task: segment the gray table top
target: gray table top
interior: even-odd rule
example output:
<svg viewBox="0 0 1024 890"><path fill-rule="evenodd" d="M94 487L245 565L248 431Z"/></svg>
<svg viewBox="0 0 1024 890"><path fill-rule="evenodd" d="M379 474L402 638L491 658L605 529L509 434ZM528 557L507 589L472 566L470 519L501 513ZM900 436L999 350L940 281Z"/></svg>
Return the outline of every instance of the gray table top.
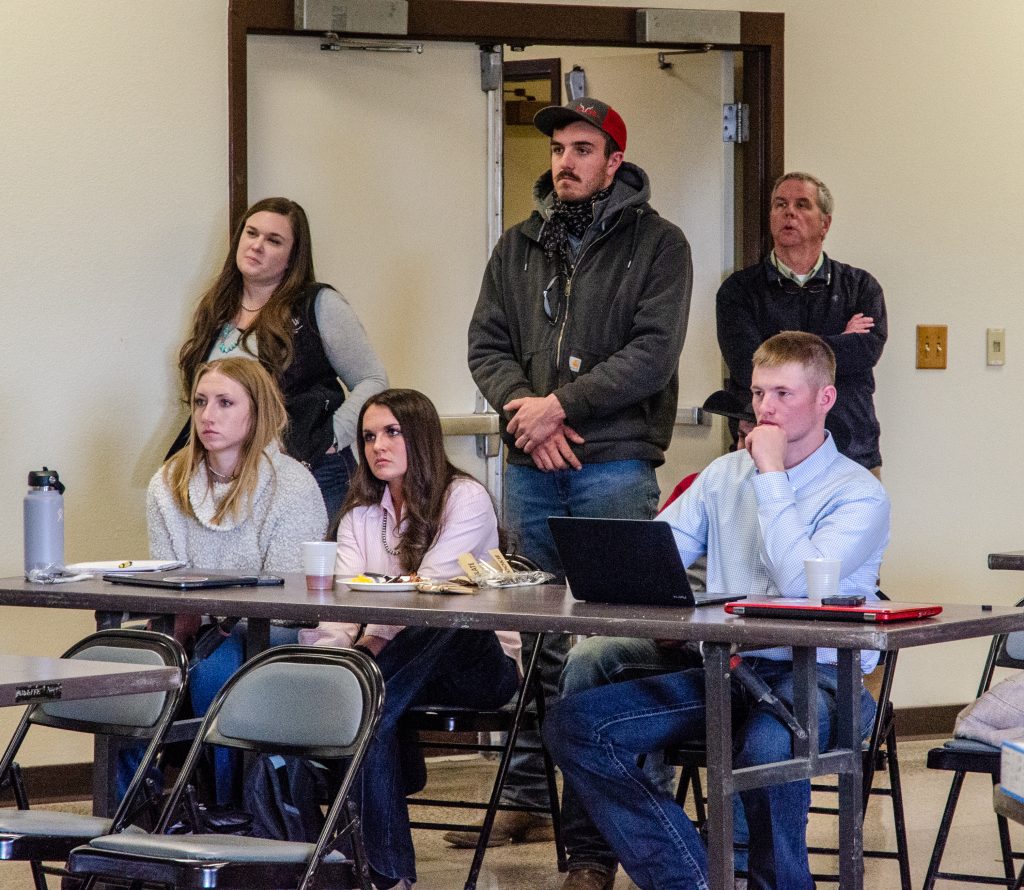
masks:
<svg viewBox="0 0 1024 890"><path fill-rule="evenodd" d="M175 688L182 681L177 668L38 656L0 655L0 706L20 705L48 701L82 699L158 691Z"/></svg>
<svg viewBox="0 0 1024 890"><path fill-rule="evenodd" d="M986 611L977 605L947 605L938 617L883 626L819 621L739 618L726 614L720 606L685 609L674 607L637 607L577 602L559 585L481 591L473 595L431 594L415 592L355 592L338 583L332 592L307 592L302 574L285 575L284 587L236 588L182 592L111 584L98 579L55 585L30 584L20 577L0 579L0 605L179 614L206 614L313 621L345 621L490 630L503 629L738 643L750 646L793 645L889 650L1024 629L1024 610L998 606Z"/></svg>

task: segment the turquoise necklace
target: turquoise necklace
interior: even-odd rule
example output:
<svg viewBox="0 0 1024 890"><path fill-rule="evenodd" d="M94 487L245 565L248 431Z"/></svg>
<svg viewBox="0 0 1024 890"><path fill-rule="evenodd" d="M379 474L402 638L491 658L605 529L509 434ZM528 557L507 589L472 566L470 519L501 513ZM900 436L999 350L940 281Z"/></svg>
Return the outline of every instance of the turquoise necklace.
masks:
<svg viewBox="0 0 1024 890"><path fill-rule="evenodd" d="M221 353L228 354L237 348L243 334L242 330L226 323L223 327L217 341L217 345ZM230 339L233 332L234 334L234 340Z"/></svg>

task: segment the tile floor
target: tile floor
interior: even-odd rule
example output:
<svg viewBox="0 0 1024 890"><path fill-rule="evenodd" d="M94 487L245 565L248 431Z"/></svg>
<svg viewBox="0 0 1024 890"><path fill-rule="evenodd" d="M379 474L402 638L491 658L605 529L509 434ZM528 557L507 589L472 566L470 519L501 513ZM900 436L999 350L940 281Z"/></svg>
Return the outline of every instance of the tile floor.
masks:
<svg viewBox="0 0 1024 890"><path fill-rule="evenodd" d="M949 775L924 769L925 754L935 741L902 741L900 751L914 888L920 888L949 785ZM966 781L944 865L947 869L965 871L982 868L993 874L998 873L998 846L991 804L991 789L985 777L971 777ZM553 846L545 843L510 846L489 850L478 885L479 890L559 890L563 877L556 871ZM453 850L442 841L439 832L418 831L417 842L419 877L416 890L461 890L471 859L471 851ZM456 795L464 789L483 788L490 780L492 769L487 763L459 761L433 765L431 774L438 797L446 788ZM866 846L891 845L893 835L887 800L876 798L871 805L865 825ZM868 859L864 878L866 890L888 890L899 887L896 863ZM0 890L30 890L32 885L27 868L21 864L0 864ZM835 820L824 816L811 816L810 843L833 843ZM634 890L635 885L621 874L616 883L617 890ZM828 872L834 865L821 857L816 857L814 869ZM1013 825L1015 843L1024 850L1024 832ZM943 890L979 885L945 882L937 885ZM836 887L834 883L819 882L819 888Z"/></svg>

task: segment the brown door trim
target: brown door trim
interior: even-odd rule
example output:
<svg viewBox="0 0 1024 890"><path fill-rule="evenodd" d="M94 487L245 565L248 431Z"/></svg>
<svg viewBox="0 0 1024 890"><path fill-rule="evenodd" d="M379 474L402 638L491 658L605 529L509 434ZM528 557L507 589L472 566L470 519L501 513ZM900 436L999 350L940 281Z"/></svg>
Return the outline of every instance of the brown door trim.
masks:
<svg viewBox="0 0 1024 890"><path fill-rule="evenodd" d="M560 104L561 90L561 58L548 58L544 59L513 61L503 61L504 80L509 81L549 79L550 84L550 94L554 104Z"/></svg>
<svg viewBox="0 0 1024 890"><path fill-rule="evenodd" d="M635 8L480 2L469 0L409 0L408 39L501 44L599 45L636 47ZM741 42L737 45L711 45L712 49L740 51L743 57L743 100L750 107L750 139L742 148L743 182L740 233L744 266L755 262L768 245L767 223L771 184L783 172L784 124L783 62L784 14L741 12ZM230 0L228 14L229 198L232 227L248 206L247 111L247 36L251 33L320 36L294 29L294 0ZM665 43L658 48L685 47L690 45Z"/></svg>

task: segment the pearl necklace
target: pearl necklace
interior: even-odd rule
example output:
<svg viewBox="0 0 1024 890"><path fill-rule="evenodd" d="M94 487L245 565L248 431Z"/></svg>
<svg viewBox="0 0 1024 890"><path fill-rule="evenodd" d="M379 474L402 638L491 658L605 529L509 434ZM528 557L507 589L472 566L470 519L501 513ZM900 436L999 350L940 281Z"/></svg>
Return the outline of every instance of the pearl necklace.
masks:
<svg viewBox="0 0 1024 890"><path fill-rule="evenodd" d="M256 313L260 311L266 304L265 303L255 308L251 307L245 305L244 301L240 301L241 308L247 311L252 313Z"/></svg>
<svg viewBox="0 0 1024 890"><path fill-rule="evenodd" d="M399 551L390 549L387 540L387 515L386 511L382 511L381 537L381 541L386 553L393 556L399 556Z"/></svg>

